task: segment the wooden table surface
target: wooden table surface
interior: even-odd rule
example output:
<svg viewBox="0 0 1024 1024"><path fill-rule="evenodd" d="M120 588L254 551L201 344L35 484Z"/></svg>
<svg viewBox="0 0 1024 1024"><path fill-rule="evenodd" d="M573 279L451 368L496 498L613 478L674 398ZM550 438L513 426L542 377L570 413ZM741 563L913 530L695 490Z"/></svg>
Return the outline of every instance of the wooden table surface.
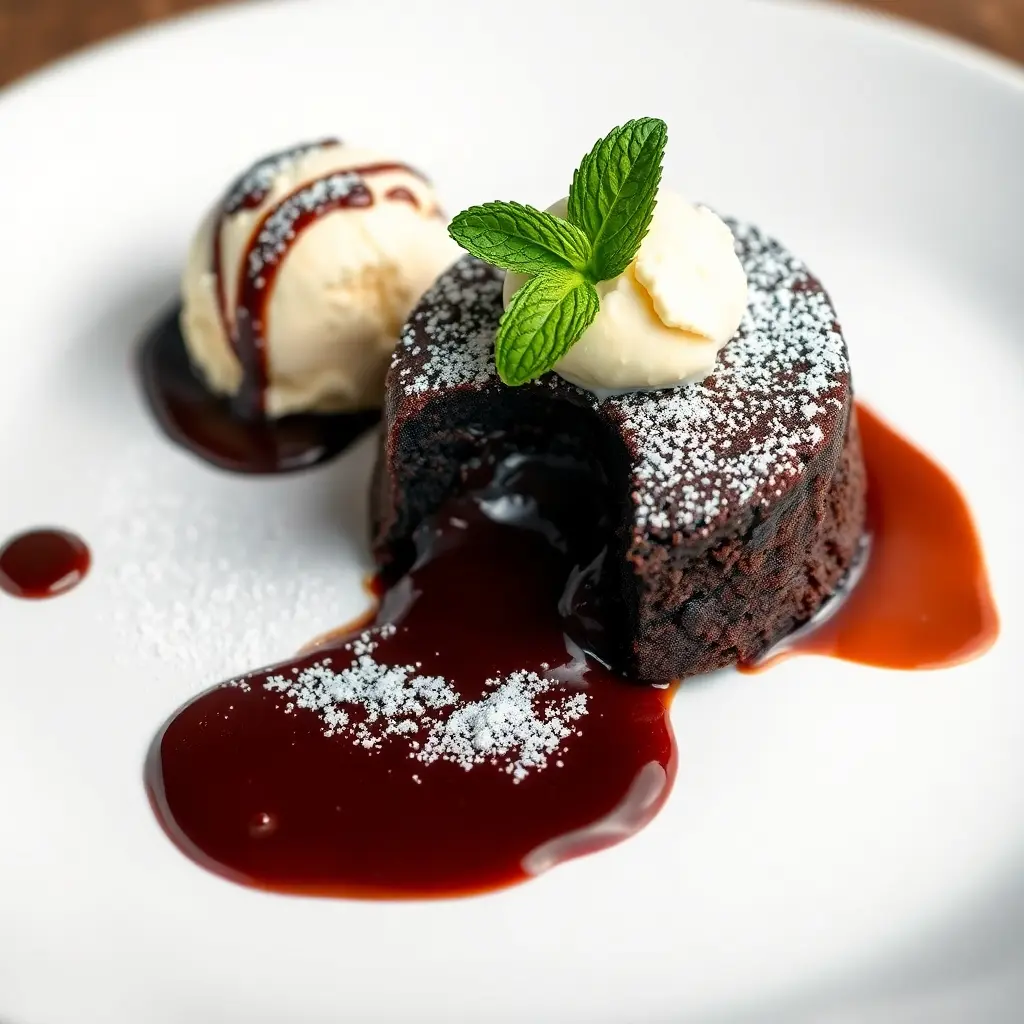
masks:
<svg viewBox="0 0 1024 1024"><path fill-rule="evenodd" d="M217 0L0 0L0 86L64 54L121 31L177 13L213 4ZM960 36L1024 63L1024 0L856 0L863 6L916 20Z"/></svg>

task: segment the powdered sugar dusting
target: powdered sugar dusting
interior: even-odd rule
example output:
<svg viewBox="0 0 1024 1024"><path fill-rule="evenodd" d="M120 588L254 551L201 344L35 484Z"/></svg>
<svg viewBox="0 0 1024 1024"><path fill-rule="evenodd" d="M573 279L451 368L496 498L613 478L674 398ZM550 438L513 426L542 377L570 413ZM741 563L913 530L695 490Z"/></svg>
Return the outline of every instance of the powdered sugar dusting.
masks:
<svg viewBox="0 0 1024 1024"><path fill-rule="evenodd" d="M277 178L299 160L311 152L336 144L338 140L328 139L316 142L302 144L269 155L260 159L242 174L228 191L223 203L223 212L227 215L232 215L242 209L251 209L259 206L266 197Z"/></svg>
<svg viewBox="0 0 1024 1024"><path fill-rule="evenodd" d="M476 764L504 762L506 771L517 782L526 777L531 769L540 770L548 766L548 756L564 752L563 742L576 733L575 723L587 713L587 693L580 691L554 699L542 700L552 687L552 682L534 673L521 670L512 673L503 680L493 679L487 683L495 689L480 700L463 704L455 709L447 719L433 727L417 758L427 764L440 759L457 763L467 770Z"/></svg>
<svg viewBox="0 0 1024 1024"><path fill-rule="evenodd" d="M210 470L162 442L154 431L138 431L119 440L116 455L103 465L94 502L97 520L84 524L100 570L93 574L96 644L116 662L131 667L147 685L205 687L256 665L267 665L366 609L359 582L371 566L362 540L368 529L365 494L376 449L376 439L369 435L346 455L346 470L354 483L339 494L336 477L318 472L269 480L258 489L259 515L254 515L252 478Z"/></svg>
<svg viewBox="0 0 1024 1024"><path fill-rule="evenodd" d="M751 503L770 505L798 480L809 457L844 411L849 393L849 360L831 302L800 260L752 226L729 220L749 282L748 310L736 336L721 353L715 372L701 383L654 393L637 393L601 402L552 373L526 387L549 388L615 423L631 448L635 529L640 532L708 534L734 511ZM502 309L502 273L467 257L438 281L407 325L395 357L398 388L407 399L456 386L502 388L493 364L493 337Z"/></svg>
<svg viewBox="0 0 1024 1024"><path fill-rule="evenodd" d="M636 505L637 525L662 530L704 528L729 509L743 505L760 495L764 504L781 495L800 475L812 449L823 437L821 423L831 410L842 410L847 392L841 382L849 370L845 345L826 293L804 287L809 280L805 266L750 226L733 224L733 228L749 280L748 310L739 331L721 355L715 373L703 382L662 394L656 402L645 395L629 395L617 402L638 447Z"/></svg>
<svg viewBox="0 0 1024 1024"><path fill-rule="evenodd" d="M444 760L467 770L485 763L501 766L515 783L548 766L550 758L564 754L566 741L578 733L576 724L587 712L587 694L583 691L569 691L559 682L522 669L486 682L486 691L478 701L467 701L443 678L422 673L420 665L386 665L375 657L381 640L394 634L394 625L366 631L342 648L352 660L336 669L330 656L289 675L277 674L266 677L263 687L286 697L285 713L303 709L315 712L323 720L325 736L343 735L370 752L390 742L407 742L410 759L426 766ZM250 686L245 678L227 685Z"/></svg>
<svg viewBox="0 0 1024 1024"><path fill-rule="evenodd" d="M287 252L295 237L297 224L300 219L318 216L328 208L339 205L366 206L372 204L373 199L361 175L355 172L347 171L328 175L312 182L288 196L267 217L261 226L255 241L249 248L246 272L249 281L257 291L264 286L263 275L266 269L276 265Z"/></svg>
<svg viewBox="0 0 1024 1024"><path fill-rule="evenodd" d="M488 265L467 257L457 263L439 279L426 295L404 330L392 361L399 364L398 375L403 390L411 396L434 389L462 385L481 385L497 379L493 361L493 342L497 321L501 314L503 277ZM403 364L401 357L403 350L415 349L424 335L429 349L425 364L418 370Z"/></svg>

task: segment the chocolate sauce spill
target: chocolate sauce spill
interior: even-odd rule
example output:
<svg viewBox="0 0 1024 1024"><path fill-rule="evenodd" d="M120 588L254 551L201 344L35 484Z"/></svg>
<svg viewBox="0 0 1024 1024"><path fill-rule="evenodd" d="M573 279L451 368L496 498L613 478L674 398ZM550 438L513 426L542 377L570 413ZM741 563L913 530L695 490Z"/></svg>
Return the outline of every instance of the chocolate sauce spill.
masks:
<svg viewBox="0 0 1024 1024"><path fill-rule="evenodd" d="M981 655L995 642L1000 626L987 575L981 545L965 499L945 471L860 402L857 413L868 480L868 541L864 559L847 591L833 598L814 622L786 640L774 651L747 671L761 670L793 654L817 654L881 668L916 670L950 667Z"/></svg>
<svg viewBox="0 0 1024 1024"><path fill-rule="evenodd" d="M525 670L544 678L546 690L534 700L539 717L574 695L585 694L587 710L544 768L531 767L519 780L500 759L465 766L442 759L423 764L415 755L426 734L393 735L368 750L344 726L331 733L317 711L298 706L271 681L329 662L337 673L355 661L358 653L344 647L353 635L332 638L299 658L207 692L178 712L156 739L146 769L152 805L171 839L199 864L237 882L284 892L356 897L441 897L490 890L523 881L570 858L615 844L645 826L667 798L677 762L668 716L669 690L626 683L585 652L582 642L591 629L575 622L576 601L567 585L598 558L601 529L576 531L581 512L606 506L604 490L572 464L510 460L490 487L452 501L418 532L415 565L387 587L373 625L374 658L384 665L416 665L423 676L441 676L466 701L477 701L495 689L489 682ZM360 721L358 705L346 704L353 726Z"/></svg>
<svg viewBox="0 0 1024 1024"><path fill-rule="evenodd" d="M308 468L336 457L379 421L379 411L344 414L304 414L275 419L242 419L235 413L229 400L211 393L192 366L180 330L178 309L174 309L159 320L143 340L140 355L140 368L144 391L159 426L171 440L218 468L246 474L276 474Z"/></svg>
<svg viewBox="0 0 1024 1024"><path fill-rule="evenodd" d="M370 898L453 896L519 883L571 857L601 849L632 835L654 816L667 798L677 765L668 712L671 690L625 683L606 668L600 652L611 647L604 625L616 620L602 584L601 568L611 527L607 484L569 460L515 457L468 470L469 494L451 500L418 531L410 570L378 588L381 601L376 614L288 662L215 688L177 712L154 742L145 771L151 802L168 835L197 863L237 882L283 892ZM861 405L858 409L869 479L870 553L851 592L816 629L791 638L788 653L811 652L889 668L936 668L981 655L999 631L978 539L963 498L940 468ZM542 771L534 768L517 781L501 763L421 759L418 732L362 745L357 705L345 705L350 719L325 727L324 710L332 701L287 689L305 670L341 672L356 662L369 636L382 666L416 665L416 672L450 681L463 701L477 701L514 672L531 670L550 685L539 701L585 693L588 711Z"/></svg>
<svg viewBox="0 0 1024 1024"><path fill-rule="evenodd" d="M37 529L15 536L0 547L0 589L15 597L30 599L44 599L64 594L78 585L87 574L91 561L89 549L79 537L67 531L58 529Z"/></svg>

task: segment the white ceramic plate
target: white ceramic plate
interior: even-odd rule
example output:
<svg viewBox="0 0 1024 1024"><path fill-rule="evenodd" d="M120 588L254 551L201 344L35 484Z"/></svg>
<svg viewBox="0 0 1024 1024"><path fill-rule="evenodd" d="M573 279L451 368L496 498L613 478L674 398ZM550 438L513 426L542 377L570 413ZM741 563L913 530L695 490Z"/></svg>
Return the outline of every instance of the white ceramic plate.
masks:
<svg viewBox="0 0 1024 1024"><path fill-rule="evenodd" d="M69 597L37 604L0 597L0 1019L6 1024L319 1024L329 1022L947 1022L1019 1021L1024 998L1024 689L1014 640L1024 624L1020 514L1024 313L1021 242L1024 225L1024 75L955 43L839 9L783 3L580 0L576 2L281 2L194 17L94 51L29 80L0 98L0 352L0 536L51 522L80 531L94 549L93 574ZM361 610L371 438L335 464L303 475L260 481L217 473L166 442L143 407L131 365L140 330L172 298L187 237L198 215L238 167L275 146L329 131L392 151L430 170L452 206L503 196L548 203L585 147L611 125L637 114L662 114L671 124L668 181L782 235L826 280L843 315L860 394L948 466L969 495L988 550L1004 638L983 660L945 673L904 675L803 658L754 679L727 674L683 690L673 708L681 762L671 803L640 837L499 895L442 903L349 903L261 895L206 874L171 846L149 811L141 780L142 759L155 730L176 706L215 680L283 656Z"/></svg>

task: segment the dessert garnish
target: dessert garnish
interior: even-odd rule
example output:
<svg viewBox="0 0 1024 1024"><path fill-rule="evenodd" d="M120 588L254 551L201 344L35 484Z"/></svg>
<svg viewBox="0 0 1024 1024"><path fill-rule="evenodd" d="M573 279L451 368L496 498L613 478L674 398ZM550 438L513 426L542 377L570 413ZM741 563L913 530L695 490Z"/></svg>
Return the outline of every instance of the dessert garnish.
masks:
<svg viewBox="0 0 1024 1024"><path fill-rule="evenodd" d="M240 416L275 418L302 412L350 412L379 407L388 359L407 314L439 272L454 259L457 251L445 234L436 192L419 171L378 153L330 140L296 147L261 160L242 175L204 220L194 237L182 283L182 327L189 354L211 391L231 397Z"/></svg>
<svg viewBox="0 0 1024 1024"><path fill-rule="evenodd" d="M506 308L495 337L495 361L504 383L518 386L551 370L598 395L675 386L703 379L712 371L718 351L733 337L746 308L746 279L728 227L709 209L691 206L676 193L660 187L667 128L662 120L642 117L615 129L596 144L574 173L569 196L543 211L514 202L492 202L460 212L448 227L453 238L475 256L510 272L505 283Z"/></svg>
<svg viewBox="0 0 1024 1024"><path fill-rule="evenodd" d="M406 314L439 272L457 257L458 249L446 233L435 190L418 170L376 153L326 139L270 155L244 172L207 215L194 237L182 282L183 309L158 323L145 338L142 365L146 394L159 424L173 440L221 468L250 473L272 473L304 468L335 456L377 421L386 367Z"/></svg>

